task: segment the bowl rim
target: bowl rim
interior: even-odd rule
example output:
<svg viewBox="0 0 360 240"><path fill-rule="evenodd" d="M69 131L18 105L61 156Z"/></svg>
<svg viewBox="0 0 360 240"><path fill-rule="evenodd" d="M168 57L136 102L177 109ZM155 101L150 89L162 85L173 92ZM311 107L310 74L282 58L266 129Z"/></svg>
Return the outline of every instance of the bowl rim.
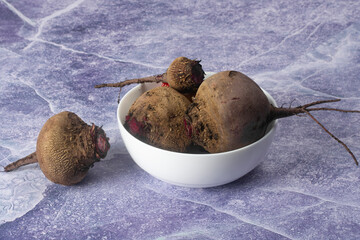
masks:
<svg viewBox="0 0 360 240"><path fill-rule="evenodd" d="M278 123L278 119L272 121L269 125L265 135L256 141L246 146L232 150L224 152L214 153L189 153L177 152L164 149L153 146L140 140L135 137L125 128L121 119L120 112L121 107L124 105L124 100L131 94L136 91L140 91L144 84L150 85L152 84L154 87L162 85L158 83L156 84L152 83L141 83L129 90L121 99L118 105L117 110L117 119L119 127L126 131L130 137L134 140L139 141L140 143L158 150L168 154L172 154L185 156L190 157L198 157L203 158L211 156L217 156L224 155L233 154L239 151L244 150L251 148L255 145L260 143L268 138L274 132L276 128ZM260 87L269 100L273 106L277 107L277 103L274 99L267 91Z"/></svg>

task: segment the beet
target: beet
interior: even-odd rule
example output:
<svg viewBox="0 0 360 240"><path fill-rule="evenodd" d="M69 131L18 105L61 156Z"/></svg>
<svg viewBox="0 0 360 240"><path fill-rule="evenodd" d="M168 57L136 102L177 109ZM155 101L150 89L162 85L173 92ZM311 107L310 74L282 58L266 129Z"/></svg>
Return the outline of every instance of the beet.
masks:
<svg viewBox="0 0 360 240"><path fill-rule="evenodd" d="M187 126L191 126L193 132L192 136L195 143L203 147L211 153L223 152L239 148L248 145L264 136L268 124L267 120L270 113L270 103L258 85L249 78L238 72L221 72L206 79L200 87L195 97L194 102L191 107L187 111Z"/></svg>
<svg viewBox="0 0 360 240"><path fill-rule="evenodd" d="M185 112L190 103L190 102L186 97L170 87L156 87L145 92L133 103L128 112L124 126L132 135L149 144L163 149L180 152L185 152L191 143L191 139L186 134L186 130L184 127L184 122Z"/></svg>
<svg viewBox="0 0 360 240"><path fill-rule="evenodd" d="M4 171L11 171L21 166L32 163L38 162L41 169L45 176L54 183L65 185L72 185L81 181L86 175L89 169L93 166L95 162L100 161L101 158L105 158L110 147L110 145L103 129L93 124L88 125L79 117L74 113L65 111L55 115L48 119L42 128L37 139L36 152L33 153L5 167Z"/></svg>
<svg viewBox="0 0 360 240"><path fill-rule="evenodd" d="M314 118L310 111L329 110L345 112L360 112L330 108L309 108L315 105L331 102L339 101L338 99L332 100L319 101L293 108L277 108L270 104L266 96L258 85L251 79L242 73L235 71L225 71L216 74L206 79L200 86L192 103L187 110L185 120L186 120L185 129L191 129L191 136L194 142L202 147L208 152L213 153L229 151L246 146L262 138L266 132L268 126L273 120L300 114L307 114L329 134L346 148L353 158L358 165L358 163L355 157L345 144L328 131L321 123Z"/></svg>
<svg viewBox="0 0 360 240"><path fill-rule="evenodd" d="M185 57L178 57L172 62L166 72L164 81L168 83L169 86L182 93L191 93L196 92L201 83L203 82L205 74L199 61L189 59Z"/></svg>
<svg viewBox="0 0 360 240"><path fill-rule="evenodd" d="M199 61L195 60L191 60L185 57L178 57L172 62L165 73L160 74L152 76L135 79L132 79L117 83L108 83L97 85L96 84L95 88L109 87L119 87L121 88L127 85L136 83L155 82L161 82L169 84L169 86L182 93L195 93L202 82L203 82L205 74Z"/></svg>

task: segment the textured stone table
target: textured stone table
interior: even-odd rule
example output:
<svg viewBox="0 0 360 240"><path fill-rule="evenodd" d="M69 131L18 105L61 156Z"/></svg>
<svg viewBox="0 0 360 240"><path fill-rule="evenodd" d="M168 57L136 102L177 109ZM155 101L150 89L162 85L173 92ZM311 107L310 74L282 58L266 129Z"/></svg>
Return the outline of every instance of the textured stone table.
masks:
<svg viewBox="0 0 360 240"><path fill-rule="evenodd" d="M9 173L0 172L0 239L245 239L360 239L360 170L345 149L327 134L309 117L294 117L281 120L272 148L262 163L250 173L235 182L215 188L195 189L174 186L155 179L139 168L128 155L118 131L116 115L118 89L94 89L94 85L164 72L172 60L179 56L200 59L205 71L237 70L244 72L273 95L280 106L298 105L317 100L339 98L343 100L331 106L360 110L360 1L325 1L195 1L110 1L70 0L60 1L0 0L0 165L5 165L34 151L38 132L49 117L64 110L75 112L88 123L93 122L104 127L111 140L111 150L105 160L96 163L82 183L71 187L56 185L46 179L36 163ZM356 156L360 158L360 115L334 112L319 112L314 115L336 136L346 143ZM124 89L123 94L132 86Z"/></svg>

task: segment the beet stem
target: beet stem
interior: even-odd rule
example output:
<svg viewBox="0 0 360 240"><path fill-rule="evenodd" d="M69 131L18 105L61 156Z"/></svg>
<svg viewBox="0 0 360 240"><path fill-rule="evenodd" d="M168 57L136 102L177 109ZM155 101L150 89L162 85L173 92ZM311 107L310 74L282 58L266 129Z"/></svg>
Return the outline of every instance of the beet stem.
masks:
<svg viewBox="0 0 360 240"><path fill-rule="evenodd" d="M287 117L304 113L311 117L321 128L339 143L343 146L352 157L354 160L356 165L360 165L359 164L355 156L345 143L343 142L335 136L327 129L311 114L310 115L310 111L335 111L347 113L360 113L360 111L358 110L348 110L333 108L329 108L325 107L321 108L309 108L309 107L325 103L337 102L341 100L339 99L335 99L333 100L324 100L312 102L308 104L303 105L293 108L278 108L271 105L271 111L268 120L270 122L276 119Z"/></svg>
<svg viewBox="0 0 360 240"><path fill-rule="evenodd" d="M271 104L271 109L268 121L269 122L274 121L272 120L288 117L299 114L304 113L304 109L299 107L295 108L286 108L280 107L280 108L272 106Z"/></svg>
<svg viewBox="0 0 360 240"><path fill-rule="evenodd" d="M96 85L95 84L95 88L112 87L119 87L121 88L128 85L135 84L150 82L156 82L154 83L165 82L166 80L166 73L162 73L164 74L160 74L146 77L141 78L131 79L116 83L107 83Z"/></svg>
<svg viewBox="0 0 360 240"><path fill-rule="evenodd" d="M5 167L4 166L4 171L7 172L14 170L22 166L27 165L29 164L38 162L35 151L27 156L16 161L10 164Z"/></svg>
<svg viewBox="0 0 360 240"><path fill-rule="evenodd" d="M304 112L311 117L321 128L333 138L344 147L347 151L352 157L354 160L356 165L358 166L359 164L355 156L345 143L343 142L335 136L320 123L314 116L307 111Z"/></svg>
<svg viewBox="0 0 360 240"><path fill-rule="evenodd" d="M333 108L311 108L306 110L311 111L335 111L347 113L360 113L360 111L358 110L348 110Z"/></svg>
<svg viewBox="0 0 360 240"><path fill-rule="evenodd" d="M317 105L325 103L337 102L341 100L342 99L334 99L330 100L323 100L312 102L308 104L303 105L296 108L305 108L305 109L311 106Z"/></svg>
<svg viewBox="0 0 360 240"><path fill-rule="evenodd" d="M335 111L347 113L360 113L360 111L358 110L348 110L333 108L329 108L325 107L321 108L310 108L308 107L325 103L337 102L341 100L339 99L335 99L333 100L325 100L312 102L308 104L303 105L293 108L285 108L281 107L279 108L272 106L271 107L271 113L269 117L270 122L273 120L281 118L287 117L304 113L312 111Z"/></svg>

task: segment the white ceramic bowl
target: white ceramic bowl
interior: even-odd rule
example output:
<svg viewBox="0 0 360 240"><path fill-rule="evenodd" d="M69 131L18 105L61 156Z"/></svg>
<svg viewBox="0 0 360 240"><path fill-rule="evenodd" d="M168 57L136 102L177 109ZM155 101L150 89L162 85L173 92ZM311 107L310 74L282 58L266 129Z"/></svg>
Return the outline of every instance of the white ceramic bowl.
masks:
<svg viewBox="0 0 360 240"><path fill-rule="evenodd" d="M154 147L139 140L130 134L124 127L125 118L132 103L144 92L159 85L160 84L146 83L137 86L130 90L121 100L118 106L117 115L120 132L126 147L133 160L144 170L153 176L165 182L181 186L199 188L219 186L233 181L238 179L252 170L263 160L272 142L275 132L277 121L275 121L270 125L266 135L254 143L245 147L231 151L221 153L209 154L196 154L182 153L169 151ZM276 107L276 102L267 92L263 90L271 103Z"/></svg>

